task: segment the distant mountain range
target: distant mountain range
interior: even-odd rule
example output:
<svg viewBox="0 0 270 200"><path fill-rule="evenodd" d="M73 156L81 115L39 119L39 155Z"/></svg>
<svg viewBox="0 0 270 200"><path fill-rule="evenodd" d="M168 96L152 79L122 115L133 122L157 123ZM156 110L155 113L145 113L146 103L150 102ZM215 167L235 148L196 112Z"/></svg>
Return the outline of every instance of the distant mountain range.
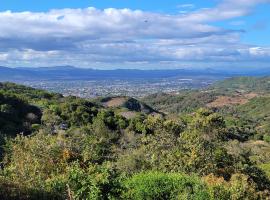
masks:
<svg viewBox="0 0 270 200"><path fill-rule="evenodd" d="M91 80L114 79L119 79L123 80L128 79L151 79L168 78L194 76L218 76L222 77L243 76L263 76L270 75L270 69L253 70L245 71L236 71L238 70L230 71L226 70L204 69L197 69L199 70L191 69L150 70L125 69L105 70L87 69L68 66L45 67L37 68L15 68L1 67L0 65L0 81L23 81L46 80Z"/></svg>

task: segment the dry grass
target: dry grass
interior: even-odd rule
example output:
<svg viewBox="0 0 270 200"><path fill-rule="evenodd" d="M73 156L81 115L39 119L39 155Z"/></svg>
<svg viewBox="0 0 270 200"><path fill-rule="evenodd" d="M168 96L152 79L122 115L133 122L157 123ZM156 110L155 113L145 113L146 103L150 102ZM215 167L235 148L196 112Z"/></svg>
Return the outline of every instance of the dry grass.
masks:
<svg viewBox="0 0 270 200"><path fill-rule="evenodd" d="M258 94L254 93L247 93L249 94L240 95L242 94L235 96L232 97L228 96L220 96L214 101L208 104L207 103L207 107L212 107L210 108L217 107L215 108L221 107L233 105L242 105L247 103L251 99L258 96Z"/></svg>
<svg viewBox="0 0 270 200"><path fill-rule="evenodd" d="M135 117L136 116L136 112L128 111L124 112L121 112L120 114L127 119L130 119Z"/></svg>
<svg viewBox="0 0 270 200"><path fill-rule="evenodd" d="M110 100L104 103L105 106L108 107L118 107L122 105L127 99L124 97L117 97L113 98Z"/></svg>

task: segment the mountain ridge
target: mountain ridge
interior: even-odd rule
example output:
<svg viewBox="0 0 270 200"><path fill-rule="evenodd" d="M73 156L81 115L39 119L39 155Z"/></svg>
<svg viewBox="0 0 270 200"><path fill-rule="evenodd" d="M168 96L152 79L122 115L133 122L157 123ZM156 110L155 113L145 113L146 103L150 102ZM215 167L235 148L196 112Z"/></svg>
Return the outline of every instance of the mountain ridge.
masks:
<svg viewBox="0 0 270 200"><path fill-rule="evenodd" d="M71 66L42 67L40 68L12 68L1 66L0 69L0 81L11 80L9 81L18 80L80 80L105 79L141 79L170 78L184 76L201 76L205 75L220 76L224 77L229 76L233 76L236 74L223 71L212 69L206 68L208 69L193 70L195 69L167 69L151 70L129 69L121 69L103 70L88 68L79 68ZM270 69L269 72L270 75Z"/></svg>

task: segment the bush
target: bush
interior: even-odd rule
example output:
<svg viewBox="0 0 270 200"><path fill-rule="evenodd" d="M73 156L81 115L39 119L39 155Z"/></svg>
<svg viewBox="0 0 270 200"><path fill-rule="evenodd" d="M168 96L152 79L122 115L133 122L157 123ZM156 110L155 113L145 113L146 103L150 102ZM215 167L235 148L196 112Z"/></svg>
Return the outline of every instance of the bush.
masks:
<svg viewBox="0 0 270 200"><path fill-rule="evenodd" d="M95 200L104 199L109 199L118 196L118 190L117 190L119 186L118 181L117 174L110 164L105 164L101 166L95 165L91 165L86 169L81 168L78 163L74 163L74 165L70 166L68 170L68 184L67 182L68 196L69 196L75 199Z"/></svg>
<svg viewBox="0 0 270 200"><path fill-rule="evenodd" d="M215 199L222 200L239 200L246 199L250 200L265 199L263 198L259 198L259 194L256 190L256 186L254 182L252 182L248 176L243 174L233 174L230 180L231 181L225 181L223 178L214 176L215 175L211 174L203 178L207 185L212 200L217 200Z"/></svg>
<svg viewBox="0 0 270 200"><path fill-rule="evenodd" d="M193 176L189 176L177 173L169 173L155 172L149 171L151 172L145 172L137 174L130 178L124 181L123 185L124 189L122 196L123 199L128 199L141 200L145 199L147 200L153 199L157 200L172 199L197 199L204 200L202 199L208 200L210 196L207 191L206 186L197 178Z"/></svg>
<svg viewBox="0 0 270 200"><path fill-rule="evenodd" d="M230 181L230 185L231 197L232 200L245 199L254 200L258 199L258 196L256 192L255 184L250 180L248 176L241 174L234 174L231 179Z"/></svg>
<svg viewBox="0 0 270 200"><path fill-rule="evenodd" d="M49 135L42 132L40 132L35 135L24 137L26 136L18 136L13 140L8 142L5 149L4 168L1 172L5 178L11 182L21 185L30 190L35 189L43 190L46 192L52 193L57 192L64 196L67 190L66 182L72 181L68 177L74 167L74 163L80 162L81 168L81 181L85 181L90 175L85 172L88 167L104 161L107 156L109 149L105 140L101 138L97 138L89 134L79 133L81 134ZM93 183L87 182L91 185Z"/></svg>
<svg viewBox="0 0 270 200"><path fill-rule="evenodd" d="M54 200L59 200L63 199L59 193L49 192L42 189L36 188L28 188L25 186L21 184L15 183L4 178L0 176L0 199L3 200L38 200L45 200L49 199Z"/></svg>
<svg viewBox="0 0 270 200"><path fill-rule="evenodd" d="M211 197L211 200L217 200L215 199L222 200L229 200L230 198L230 191L226 188L226 184L227 184L223 177L217 177L213 174L209 174L208 176L204 177L203 178L203 179L207 185L208 186L208 190Z"/></svg>
<svg viewBox="0 0 270 200"><path fill-rule="evenodd" d="M269 179L270 179L270 162L268 163L261 164L259 167L261 168L259 169L261 169L265 172Z"/></svg>
<svg viewBox="0 0 270 200"><path fill-rule="evenodd" d="M263 137L263 139L265 142L269 142L270 144L270 135L269 134L265 134Z"/></svg>

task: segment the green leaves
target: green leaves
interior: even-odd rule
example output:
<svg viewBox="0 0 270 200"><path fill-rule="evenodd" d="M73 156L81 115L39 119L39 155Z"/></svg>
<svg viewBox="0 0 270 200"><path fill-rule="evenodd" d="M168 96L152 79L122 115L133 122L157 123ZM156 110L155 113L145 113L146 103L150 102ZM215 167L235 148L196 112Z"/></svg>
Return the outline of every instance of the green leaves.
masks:
<svg viewBox="0 0 270 200"><path fill-rule="evenodd" d="M194 199L201 200L208 200L210 196L209 195L205 186L197 177L193 176L189 176L177 173L169 173L155 172L149 171L151 172L145 172L137 174L130 178L124 181L124 192L122 196L123 199L142 200L149 200L156 199L154 200L175 199L190 200Z"/></svg>

